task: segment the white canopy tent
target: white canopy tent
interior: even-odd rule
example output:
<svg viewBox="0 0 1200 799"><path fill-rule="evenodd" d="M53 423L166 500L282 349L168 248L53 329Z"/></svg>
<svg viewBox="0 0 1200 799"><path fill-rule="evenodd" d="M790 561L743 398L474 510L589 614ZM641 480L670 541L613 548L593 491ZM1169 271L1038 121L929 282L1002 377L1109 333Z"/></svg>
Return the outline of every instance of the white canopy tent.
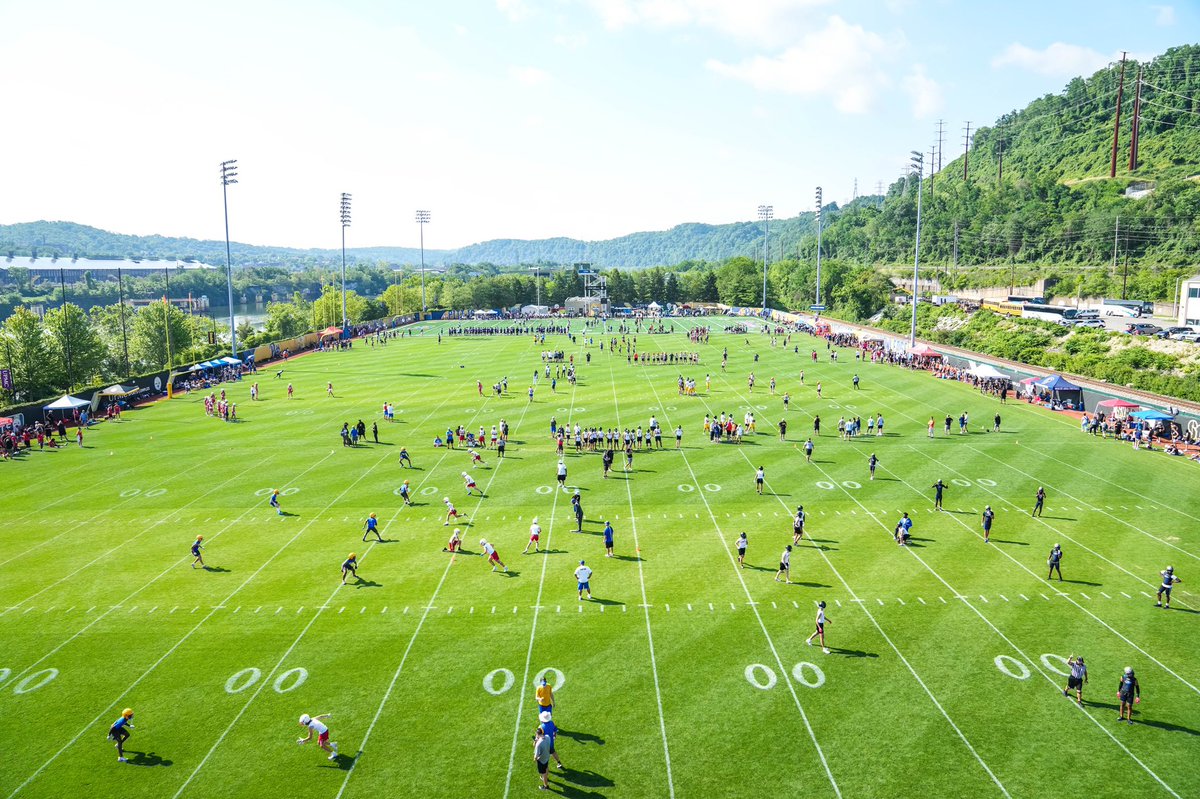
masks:
<svg viewBox="0 0 1200 799"><path fill-rule="evenodd" d="M43 406L43 410L71 410L88 406L90 402L67 394L51 403Z"/></svg>
<svg viewBox="0 0 1200 799"><path fill-rule="evenodd" d="M116 397L126 396L138 392L139 388L135 386L126 387L119 384L115 384L97 392L97 396L118 396Z"/></svg>
<svg viewBox="0 0 1200 799"><path fill-rule="evenodd" d="M1003 373L988 364L978 364L966 372L970 375L980 379L1011 379L1010 376Z"/></svg>

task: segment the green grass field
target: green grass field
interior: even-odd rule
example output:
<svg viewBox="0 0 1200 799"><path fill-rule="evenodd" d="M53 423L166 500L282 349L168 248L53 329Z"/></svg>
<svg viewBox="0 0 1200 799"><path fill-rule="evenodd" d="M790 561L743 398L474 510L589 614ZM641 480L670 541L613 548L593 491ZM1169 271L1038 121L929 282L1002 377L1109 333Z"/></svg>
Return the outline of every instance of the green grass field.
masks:
<svg viewBox="0 0 1200 799"><path fill-rule="evenodd" d="M230 388L241 421L231 425L206 417L200 393L160 403L88 431L85 444L4 463L0 555L0 711L8 721L0 767L0 797L504 797L536 794L534 678L557 682L558 750L568 770L552 772L552 790L573 797L1200 796L1200 656L1197 652L1200 496L1193 463L1083 436L1075 420L1014 402L1002 407L1003 432L981 432L1000 405L965 386L883 365L829 362L823 343L799 334L786 350L763 336L714 333L710 345L690 346L682 334L637 337L641 352L700 350L699 397L678 397L675 366L639 365L563 337L416 338L305 356L259 374L262 400L249 401L250 380ZM551 419L605 427L644 427L652 413L664 424L664 451L636 453L633 471L601 479L600 455L567 453L568 485L580 487L587 522L576 534L568 496L556 489ZM430 446L447 425L490 426L503 417L512 425L507 457L471 470L465 452ZM742 444L710 444L701 428L704 414L751 409L760 425ZM543 348L576 355L579 386L539 384L532 405L524 395ZM302 713L328 713L339 759L296 743ZM1144 693L1132 726L1117 722L1116 683L1124 665L1135 667ZM792 585L773 581L798 503L809 513L808 536L792 555ZM838 415L883 413L887 436L838 440ZM1062 696L1068 654L1085 655L1091 671L1083 710ZM443 495L467 513L464 554L444 554ZM105 732L124 706L136 709L128 764L119 764ZM381 443L343 449L337 430L360 419L379 423ZM1159 571L1172 564L1183 579L1169 612L1153 607ZM807 644L818 599L827 602L829 655ZM594 601L578 601L572 572L581 558L594 568ZM902 510L915 517L913 547L897 548L890 534ZM493 573L478 553L481 536L494 543L510 571ZM1065 582L1046 582L1046 553L1061 542ZM972 433L943 435L942 416L970 411ZM351 550L359 554L361 583L340 584L340 565ZM799 450L817 412L823 421L812 465ZM542 523L544 553L522 555L532 516ZM979 513L987 503L997 512L992 544L983 544ZM362 521L375 511L385 543L362 543ZM783 390L792 394L787 443L776 434ZM202 533L209 570L192 569L188 547ZM508 375L509 395L480 398L475 389ZM471 471L487 497L465 497L461 471ZM932 511L932 482L946 481L945 513ZM616 558L603 557L603 521L614 525ZM1039 484L1048 492L1044 518L1028 515ZM737 569L733 542L748 533L747 568ZM403 508L395 489L409 478L416 505ZM270 488L282 489L283 517L266 506ZM766 494L755 494L754 467L766 466ZM416 468L398 466L399 446L407 446ZM868 481L867 457L880 456L877 479ZM379 416L384 401L396 404L395 423ZM684 448L674 452L674 425L684 426ZM940 419L935 439L925 437L928 416Z"/></svg>

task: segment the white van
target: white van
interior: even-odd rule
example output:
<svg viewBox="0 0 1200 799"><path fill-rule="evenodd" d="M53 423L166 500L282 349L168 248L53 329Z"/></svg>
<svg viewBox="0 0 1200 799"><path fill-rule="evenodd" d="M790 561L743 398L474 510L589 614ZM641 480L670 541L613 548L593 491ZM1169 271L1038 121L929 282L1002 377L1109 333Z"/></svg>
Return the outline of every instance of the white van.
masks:
<svg viewBox="0 0 1200 799"><path fill-rule="evenodd" d="M1073 318L1079 321L1086 320L1096 320L1100 319L1100 314L1098 310L1092 309L1087 309L1083 310L1079 310Z"/></svg>

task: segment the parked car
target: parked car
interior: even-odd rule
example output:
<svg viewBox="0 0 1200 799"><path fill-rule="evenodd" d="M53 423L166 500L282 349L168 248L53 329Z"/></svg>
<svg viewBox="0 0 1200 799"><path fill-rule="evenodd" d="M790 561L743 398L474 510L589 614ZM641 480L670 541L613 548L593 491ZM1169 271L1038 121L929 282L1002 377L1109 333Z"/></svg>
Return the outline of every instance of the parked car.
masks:
<svg viewBox="0 0 1200 799"><path fill-rule="evenodd" d="M1156 338L1167 339L1172 339L1177 338L1180 333L1189 332L1193 329L1188 326L1170 326L1154 334Z"/></svg>
<svg viewBox="0 0 1200 799"><path fill-rule="evenodd" d="M1132 335L1151 336L1161 331L1161 328L1156 325L1148 323L1130 323L1127 327L1125 332Z"/></svg>
<svg viewBox="0 0 1200 799"><path fill-rule="evenodd" d="M1073 326L1077 328L1105 329L1106 327L1105 323L1099 319L1084 319L1075 321Z"/></svg>
<svg viewBox="0 0 1200 799"><path fill-rule="evenodd" d="M1175 337L1176 340L1194 343L1200 341L1200 331L1189 328L1187 331L1179 333Z"/></svg>
<svg viewBox="0 0 1200 799"><path fill-rule="evenodd" d="M1076 315L1076 319L1081 320L1095 320L1100 319L1100 314L1098 310L1092 309L1087 309L1083 310L1079 310Z"/></svg>

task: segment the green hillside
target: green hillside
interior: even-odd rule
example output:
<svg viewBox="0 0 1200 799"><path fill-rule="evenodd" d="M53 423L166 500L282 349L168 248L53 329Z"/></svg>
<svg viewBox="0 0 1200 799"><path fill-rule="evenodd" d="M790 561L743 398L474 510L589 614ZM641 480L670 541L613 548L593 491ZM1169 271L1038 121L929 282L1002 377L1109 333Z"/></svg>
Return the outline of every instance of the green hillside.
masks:
<svg viewBox="0 0 1200 799"><path fill-rule="evenodd" d="M1121 66L1114 64L1088 78L1074 78L1061 93L1039 98L1020 111L1009 112L975 133L969 157L959 156L923 184L922 259L931 263L950 264L962 265L1066 263L1103 266L1115 260L1167 266L1194 264L1200 236L1200 45L1176 47L1144 64L1126 62L1115 179L1108 177ZM862 206L834 221L823 239L830 254L880 264L902 263L911 259L916 223L916 177L892 184L882 207ZM1137 163L1130 170L1130 151L1135 104L1139 105L1139 141ZM1138 182L1150 183L1151 192L1137 199L1125 196L1126 189ZM1137 75L1142 70L1140 102Z"/></svg>

